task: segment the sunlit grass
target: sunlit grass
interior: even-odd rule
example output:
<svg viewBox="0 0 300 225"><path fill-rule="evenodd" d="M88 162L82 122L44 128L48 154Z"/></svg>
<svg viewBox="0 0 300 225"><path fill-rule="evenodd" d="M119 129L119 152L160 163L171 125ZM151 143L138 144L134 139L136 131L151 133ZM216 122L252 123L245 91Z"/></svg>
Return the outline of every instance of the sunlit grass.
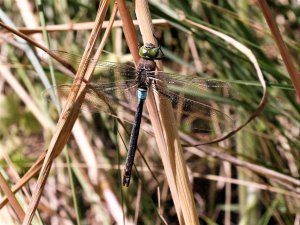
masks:
<svg viewBox="0 0 300 225"><path fill-rule="evenodd" d="M210 27L231 37L245 45L253 52L267 81L268 93L268 102L265 106L263 113L235 136L221 143L200 147L211 151L211 156L200 149L198 155L189 151L184 151L199 217L203 223L229 224L229 222L239 224L295 224L299 223L299 163L300 109L297 98L282 59L258 5L244 1L218 1L193 1L187 2L171 0L168 5L152 0L150 2L152 18L163 18L171 24L155 25L155 31L166 57L163 61L165 71L221 81L229 84L234 95L230 97L218 96L208 91L199 92L189 89L172 89L180 92L223 104L224 108L236 122L245 120L253 113L262 96L262 90L254 69L245 56L212 34L193 28L176 16L178 13L200 24ZM80 217L82 224L95 222L109 224L127 222L136 220L140 224L163 224L160 215L170 224L177 224L178 222L151 126L144 122L139 140L139 148L153 171L154 179L140 155L136 156L137 171L133 171L133 177L129 189L123 189L120 178L126 154L125 147L128 143L128 134L115 124L115 120L105 114L94 114L87 111L81 112L80 123L75 132L83 136L73 135L68 143L76 196L78 200L78 212L74 212L69 178L64 155L59 156L55 162L45 188L39 213L45 224L51 224L51 218L64 219L74 224L76 215ZM18 183L13 171L21 177L28 169L28 161L31 165L48 147L57 118L57 113L53 105L48 109L49 102L43 99L42 91L50 87L50 76L48 64L32 56L31 61L34 67L28 67L28 58L22 49L25 44L19 45L7 40L14 40L0 29L0 68L0 149L3 154L1 164L2 173L6 174L5 178L13 184ZM45 2L43 6L46 25L93 21L98 9L93 3L64 2L60 4ZM298 33L299 21L292 18L300 16L295 3L288 3L283 5L282 1L273 1L270 5L274 17L280 21L278 25L295 63L299 54ZM87 30L50 32L49 35L51 49L63 50L75 54L82 53L86 45L89 34ZM128 59L129 51L121 28L116 27L106 44L105 49L110 52L109 57L121 62ZM17 27L23 27L28 18L21 15L20 11L26 8L16 8L13 1L5 1L2 9ZM4 75L4 66L29 96L27 102ZM54 67L58 85L72 81L69 77L61 75L66 71L55 63ZM184 144L202 140L206 138L204 134L188 137L193 139L184 138ZM3 217L0 224L9 224L8 220L19 221L10 208L6 221ZM256 165L267 170L263 173L255 172ZM29 185L33 191L35 181L34 177ZM160 188L160 198L158 201L157 184ZM37 18L37 10L32 12ZM277 172L275 178L271 172ZM235 179L234 184L228 179ZM132 127L126 123L128 130ZM279 175L285 176L281 181ZM134 9L130 8L133 16ZM41 69L45 71L43 76Z"/></svg>

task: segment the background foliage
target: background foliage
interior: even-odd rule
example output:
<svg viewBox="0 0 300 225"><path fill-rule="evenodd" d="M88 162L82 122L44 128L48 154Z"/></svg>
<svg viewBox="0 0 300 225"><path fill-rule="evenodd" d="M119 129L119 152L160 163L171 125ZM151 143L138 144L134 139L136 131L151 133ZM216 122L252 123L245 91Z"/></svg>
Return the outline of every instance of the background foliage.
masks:
<svg viewBox="0 0 300 225"><path fill-rule="evenodd" d="M269 99L263 113L244 129L232 138L223 143L206 146L217 152L225 153L243 161L269 169L299 180L299 138L300 134L299 117L299 100L296 96L278 50L257 4L253 1L179 1L174 0L164 1L150 0L150 7L153 19L165 19L170 25L162 23L154 26L166 57L164 61L165 71L190 74L234 82L240 100L229 104L235 104L235 116L246 119L257 106L262 94L259 82L251 65L243 55L219 39L208 33L193 29L178 19L177 15L182 15L198 23L212 28L232 37L252 50L257 59L267 81ZM77 216L82 224L107 224L135 221L139 224L163 224L162 216L170 224L178 224L177 219L153 136L149 127L145 125L139 141L139 146L157 178L155 180L139 155L136 160L137 170L128 189L122 188L120 177L120 168L126 157L126 151L122 140L116 131L118 122L105 114L92 114L85 111L79 119L84 132L72 135L67 148L70 157L78 208L73 207L72 195L66 161L66 155L62 155L56 160L46 186L39 210L41 219L36 219L34 223L43 224L74 224ZM185 154L199 217L203 224L300 224L299 203L299 191L293 186L273 179L269 174L259 175L249 170L209 156L202 152L194 153L187 148ZM18 176L22 176L47 147L50 140L52 131L58 116L53 105L49 104L41 94L46 87L41 74L32 64L32 60L41 65L47 77L51 81L49 64L36 59L29 59L24 52L25 44L17 44L12 36L1 29L0 34L0 64L8 70L27 92L31 100L46 117L48 126L42 125L18 94L1 74L5 72L0 70L0 128L1 172L8 182L15 183ZM91 22L95 18L98 4L92 1L44 1L43 11L39 13L36 2L29 2L38 25L45 19L46 25ZM295 62L299 62L300 7L297 1L276 0L268 2L289 51ZM50 48L62 50L80 55L85 47L89 33L85 24L80 30L73 31L69 30L48 32ZM105 54L104 60L125 62L131 59L121 27L113 29L105 48L109 53ZM31 21L23 14L26 9L21 7L13 1L1 0L1 20L5 21L5 15L18 27L23 27ZM16 224L16 219L10 207L1 209L2 224ZM70 81L56 65L56 83L62 83ZM133 2L127 2L134 19ZM125 217L115 214L119 209L124 211ZM85 135L80 139L89 141L81 144L78 135ZM159 185L161 194L159 200L156 192ZM121 130L121 134L127 143L128 138ZM22 192L20 200L27 204ZM41 35L34 38L43 40ZM114 197L107 197L108 192ZM192 51L196 51L197 59Z"/></svg>

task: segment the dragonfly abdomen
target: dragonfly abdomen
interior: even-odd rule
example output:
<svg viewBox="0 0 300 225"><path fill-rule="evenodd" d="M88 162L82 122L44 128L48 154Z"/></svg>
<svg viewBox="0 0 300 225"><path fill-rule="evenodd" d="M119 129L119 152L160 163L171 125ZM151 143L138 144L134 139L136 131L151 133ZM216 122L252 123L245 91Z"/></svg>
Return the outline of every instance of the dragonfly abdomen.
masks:
<svg viewBox="0 0 300 225"><path fill-rule="evenodd" d="M137 91L138 103L137 112L136 110L135 118L131 134L130 139L129 147L124 171L123 180L123 184L124 186L128 186L130 182L132 167L134 162L134 158L137 146L141 121L144 102L147 96L147 90L140 88Z"/></svg>

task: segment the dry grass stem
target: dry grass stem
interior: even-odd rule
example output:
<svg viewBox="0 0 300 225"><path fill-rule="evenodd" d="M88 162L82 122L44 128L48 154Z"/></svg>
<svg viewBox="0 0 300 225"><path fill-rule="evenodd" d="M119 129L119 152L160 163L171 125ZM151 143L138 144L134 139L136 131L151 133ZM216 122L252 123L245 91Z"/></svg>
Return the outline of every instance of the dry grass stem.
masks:
<svg viewBox="0 0 300 225"><path fill-rule="evenodd" d="M22 208L8 185L5 180L1 173L0 174L0 186L2 190L5 194L9 201L17 216L20 221L23 221L25 214Z"/></svg>
<svg viewBox="0 0 300 225"><path fill-rule="evenodd" d="M56 25L48 25L45 27L48 33L49 32L70 31L76 31L91 30L94 26L94 22L83 22L79 23L62 24ZM42 32L42 28L38 26L32 28L22 27L18 27L18 30L23 33L28 35L31 34L36 33L40 33ZM153 19L152 22L154 25L161 26L169 26L169 23L164 19ZM119 27L122 28L124 23L120 20L115 20L113 26L113 28ZM102 28L102 29L106 29L109 25L109 21L104 21ZM138 23L137 20L133 20L133 24L138 27Z"/></svg>
<svg viewBox="0 0 300 225"><path fill-rule="evenodd" d="M205 179L216 181L220 181L237 185L241 185L250 187L254 187L263 190L280 194L295 198L300 199L300 194L296 193L292 191L288 191L284 189L275 187L268 185L243 180L230 178L228 177L224 177L213 175L205 175L197 173L193 173L193 176Z"/></svg>
<svg viewBox="0 0 300 225"><path fill-rule="evenodd" d="M260 6L266 20L273 35L275 41L280 52L285 65L290 77L295 89L298 96L298 99L300 99L300 78L299 73L296 69L293 62L292 58L289 53L288 50L285 45L279 30L273 17L271 14L270 10L266 1L264 0L258 0L258 2Z"/></svg>
<svg viewBox="0 0 300 225"><path fill-rule="evenodd" d="M103 22L109 5L109 1L104 1L99 8L97 16L95 22L95 26L92 32L86 48L84 52L82 60L80 64L74 80L72 92L70 92L66 105L61 115L57 125L56 130L50 143L35 189L33 193L32 199L30 203L28 212L26 214L23 224L24 225L30 224L41 195L44 186L48 176L52 163L54 159L62 150L64 146L68 140L71 133L72 128L77 117L79 112L79 110L84 98L84 90L85 86L79 86L82 82L82 80L90 80L92 70L87 69L91 66L87 62L88 59L93 57L92 53L95 46L97 37L98 37L101 30L101 25ZM88 71L91 73L86 73Z"/></svg>
<svg viewBox="0 0 300 225"><path fill-rule="evenodd" d="M239 167L246 168L256 173L266 177L271 178L280 182L281 183L294 186L299 189L300 185L300 181L297 179L281 173L275 171L264 167L259 165L254 164L237 158L228 154L227 153L218 151L213 148L208 146L202 147L198 146L197 149L194 147L186 148L188 151L200 157L202 157L203 152L208 155L212 157L227 161L234 165ZM196 145L197 141L193 140L192 139L185 136L183 138L193 145Z"/></svg>
<svg viewBox="0 0 300 225"><path fill-rule="evenodd" d="M120 14L123 24L123 30L129 49L132 55L134 61L137 66L137 62L138 63L140 57L138 53L138 41L134 26L129 12L127 9L127 8L126 4L124 0L116 0L116 1Z"/></svg>
<svg viewBox="0 0 300 225"><path fill-rule="evenodd" d="M21 189L29 180L39 172L43 162L45 158L46 152L43 152L42 154L34 164L18 182L12 188L12 192L15 193ZM5 206L8 200L6 195L0 202L0 209Z"/></svg>
<svg viewBox="0 0 300 225"><path fill-rule="evenodd" d="M164 101L157 96L154 92L150 90L148 96L148 101L145 102L148 110L160 153L166 174L176 210L178 219L180 224L199 224L199 222L195 207L194 200L189 181L185 162L178 134L174 116L171 104L167 101ZM151 18L147 1L141 1L136 1L136 13L144 43L153 43L157 45L156 41L153 35L154 31L151 22ZM159 70L162 70L162 64L158 63Z"/></svg>
<svg viewBox="0 0 300 225"><path fill-rule="evenodd" d="M66 67L71 71L74 73L76 73L76 71L72 65L68 62L60 57L50 50L37 42L30 38L26 35L20 32L19 31L12 28L1 22L0 21L0 26L2 27L25 40L30 44L42 50L52 57L53 58L62 64Z"/></svg>

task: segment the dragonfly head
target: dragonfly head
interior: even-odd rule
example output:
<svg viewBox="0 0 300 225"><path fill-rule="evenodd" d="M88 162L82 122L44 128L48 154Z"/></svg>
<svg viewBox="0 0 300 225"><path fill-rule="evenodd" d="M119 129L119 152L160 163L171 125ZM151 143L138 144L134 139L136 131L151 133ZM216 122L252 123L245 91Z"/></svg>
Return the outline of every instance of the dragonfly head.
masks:
<svg viewBox="0 0 300 225"><path fill-rule="evenodd" d="M146 44L141 47L140 47L139 51L139 55L143 58L146 59L161 59L158 57L160 52L162 52L160 46L159 47L155 47L154 44L150 43L146 43Z"/></svg>

